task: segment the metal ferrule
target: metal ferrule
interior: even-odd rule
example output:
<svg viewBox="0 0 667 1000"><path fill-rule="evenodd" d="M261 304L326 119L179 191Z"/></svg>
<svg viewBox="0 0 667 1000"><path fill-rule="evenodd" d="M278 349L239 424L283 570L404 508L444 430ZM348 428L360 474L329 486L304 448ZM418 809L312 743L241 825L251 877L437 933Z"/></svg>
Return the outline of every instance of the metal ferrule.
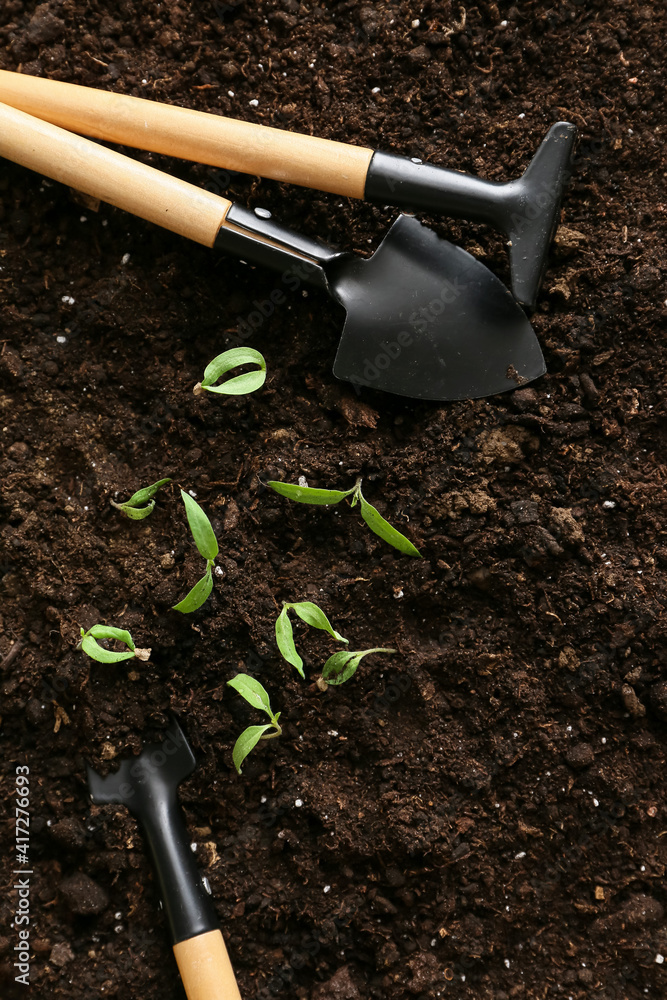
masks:
<svg viewBox="0 0 667 1000"><path fill-rule="evenodd" d="M476 177L430 164L420 163L401 156L379 152L374 152L366 180L365 198L377 204L391 204L409 210L444 214L457 218L461 218L498 225L504 222L507 202L506 185L487 181Z"/></svg>
<svg viewBox="0 0 667 1000"><path fill-rule="evenodd" d="M345 255L329 248L307 237L297 233L252 210L234 205L229 211L214 243L214 248L223 252L283 273L285 283L290 284L291 275L310 285L321 288L331 294L324 267Z"/></svg>

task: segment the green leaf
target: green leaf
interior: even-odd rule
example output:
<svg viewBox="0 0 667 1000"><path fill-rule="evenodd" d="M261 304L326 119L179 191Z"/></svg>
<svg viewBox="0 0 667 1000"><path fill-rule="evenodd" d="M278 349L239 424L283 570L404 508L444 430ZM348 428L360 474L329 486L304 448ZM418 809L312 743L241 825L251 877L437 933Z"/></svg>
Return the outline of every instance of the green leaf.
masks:
<svg viewBox="0 0 667 1000"><path fill-rule="evenodd" d="M323 679L330 685L339 685L347 681L356 671L362 658L367 655L374 653L395 653L396 649L380 648L372 648L367 650L354 652L350 651L340 651L332 655L325 663L322 674Z"/></svg>
<svg viewBox="0 0 667 1000"><path fill-rule="evenodd" d="M237 395L250 393L260 388L266 380L266 363L264 357L256 350L246 347L242 347L229 350L216 357L206 368L201 384L207 391L223 394ZM255 364L259 366L259 370L242 374L228 380L222 384L217 386L213 384L223 375L232 369L243 364Z"/></svg>
<svg viewBox="0 0 667 1000"><path fill-rule="evenodd" d="M231 686L252 706L267 713L273 721L274 718L270 703L269 696L262 684L254 678L247 674L239 674L226 683Z"/></svg>
<svg viewBox="0 0 667 1000"><path fill-rule="evenodd" d="M164 484L171 482L171 478L164 478L153 484L134 493L128 501L120 504L112 500L111 505L122 512L126 517L136 520L142 520L150 515L155 506L155 502L151 499ZM149 504L145 507L141 507L140 504Z"/></svg>
<svg viewBox="0 0 667 1000"><path fill-rule="evenodd" d="M80 647L86 654L96 661L104 663L111 663L118 662L134 658L134 654L132 651L124 652L115 652L107 649L99 645L95 639L88 633L81 640Z"/></svg>
<svg viewBox="0 0 667 1000"><path fill-rule="evenodd" d="M121 506L135 508L147 502L153 498L162 486L172 481L171 478L164 478L149 486L139 490L132 495L132 497Z"/></svg>
<svg viewBox="0 0 667 1000"><path fill-rule="evenodd" d="M281 612L275 624L275 631L278 647L284 659L296 668L301 677L305 679L305 674L303 670L303 660L297 652L295 647L293 635L293 628L288 616L288 607L286 604Z"/></svg>
<svg viewBox="0 0 667 1000"><path fill-rule="evenodd" d="M293 609L300 619L307 623L309 626L326 631L334 638L339 641L348 642L341 634L334 630L324 612L315 604L311 602L301 602L297 603L288 604L287 607Z"/></svg>
<svg viewBox="0 0 667 1000"><path fill-rule="evenodd" d="M270 723L265 725L249 727L241 733L234 746L232 756L234 764L238 774L241 774L241 765L245 759L261 739L264 733L273 727Z"/></svg>
<svg viewBox="0 0 667 1000"><path fill-rule="evenodd" d="M327 490L304 487L292 484L286 484L279 481L268 481L265 485L286 498L302 503L320 505L331 505L337 503L354 492L354 488L347 491Z"/></svg>
<svg viewBox="0 0 667 1000"><path fill-rule="evenodd" d="M103 625L94 625L85 633L81 635L91 636L96 639L110 639L122 642L132 650L136 648L129 631Z"/></svg>
<svg viewBox="0 0 667 1000"><path fill-rule="evenodd" d="M361 515L364 521L375 534L403 553L418 558L422 558L421 554L415 546L401 533L384 519L377 509L367 502L359 490L358 495L360 503Z"/></svg>
<svg viewBox="0 0 667 1000"><path fill-rule="evenodd" d="M203 605L210 595L213 587L213 581L211 567L209 564L204 575L194 586L190 591L173 609L183 613L190 613L198 609Z"/></svg>
<svg viewBox="0 0 667 1000"><path fill-rule="evenodd" d="M126 504L118 505L112 502L112 505L117 507L124 515L130 519L136 520L140 520L144 519L150 515L155 506L155 501L151 500L146 507L140 508L135 508L131 507Z"/></svg>
<svg viewBox="0 0 667 1000"><path fill-rule="evenodd" d="M207 516L198 503L187 493L181 489L181 496L185 505L188 522L197 548L201 555L208 560L214 560L219 551L217 539Z"/></svg>

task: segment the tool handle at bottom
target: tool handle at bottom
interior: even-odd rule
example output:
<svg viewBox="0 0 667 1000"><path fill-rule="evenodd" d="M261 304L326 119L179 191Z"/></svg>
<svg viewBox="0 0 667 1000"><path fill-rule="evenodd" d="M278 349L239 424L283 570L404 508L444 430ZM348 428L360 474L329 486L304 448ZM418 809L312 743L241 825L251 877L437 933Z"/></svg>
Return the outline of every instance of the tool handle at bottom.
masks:
<svg viewBox="0 0 667 1000"><path fill-rule="evenodd" d="M221 931L218 929L178 942L173 949L188 1000L242 1000Z"/></svg>

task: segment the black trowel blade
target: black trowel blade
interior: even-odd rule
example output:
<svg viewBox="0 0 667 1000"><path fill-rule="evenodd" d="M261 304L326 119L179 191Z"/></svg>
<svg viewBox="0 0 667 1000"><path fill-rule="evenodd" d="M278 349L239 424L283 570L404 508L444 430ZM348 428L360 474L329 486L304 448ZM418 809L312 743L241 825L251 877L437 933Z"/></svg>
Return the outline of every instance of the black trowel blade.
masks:
<svg viewBox="0 0 667 1000"><path fill-rule="evenodd" d="M528 318L501 281L473 256L443 240L411 216L400 215L371 259L347 261L336 275L328 275L333 290L348 312L333 371L339 379L413 398L441 401L483 397L516 389L546 372L542 351Z"/></svg>

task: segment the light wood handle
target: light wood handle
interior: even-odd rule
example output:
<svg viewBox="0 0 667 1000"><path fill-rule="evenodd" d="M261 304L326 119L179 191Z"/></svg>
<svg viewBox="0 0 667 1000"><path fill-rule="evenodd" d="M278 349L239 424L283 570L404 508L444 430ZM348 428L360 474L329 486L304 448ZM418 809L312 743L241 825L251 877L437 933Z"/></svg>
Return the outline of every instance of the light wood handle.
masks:
<svg viewBox="0 0 667 1000"><path fill-rule="evenodd" d="M168 155L356 198L362 199L373 150L224 117L71 84L0 70L0 100L8 104L78 133Z"/></svg>
<svg viewBox="0 0 667 1000"><path fill-rule="evenodd" d="M214 930L176 944L173 949L188 1000L242 1000L222 935L219 930Z"/></svg>
<svg viewBox="0 0 667 1000"><path fill-rule="evenodd" d="M0 155L49 177L186 237L211 247L231 205L231 202L79 136L17 109L0 103Z"/></svg>

